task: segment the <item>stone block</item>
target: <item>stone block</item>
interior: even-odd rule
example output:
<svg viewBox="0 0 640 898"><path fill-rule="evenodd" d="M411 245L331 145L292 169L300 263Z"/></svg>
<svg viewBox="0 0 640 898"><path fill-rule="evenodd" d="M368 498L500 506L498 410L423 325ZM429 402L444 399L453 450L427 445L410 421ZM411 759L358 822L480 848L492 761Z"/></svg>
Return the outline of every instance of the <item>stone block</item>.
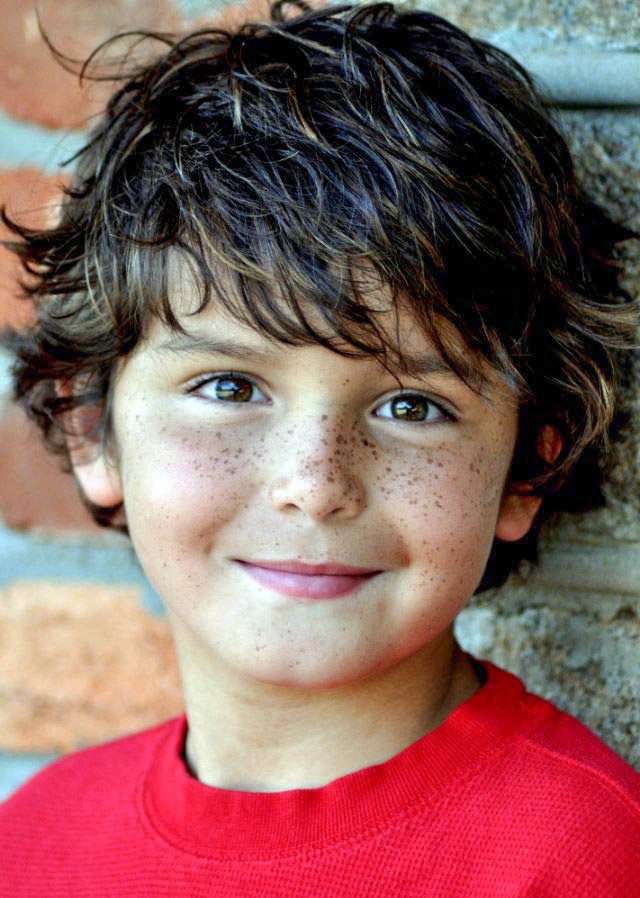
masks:
<svg viewBox="0 0 640 898"><path fill-rule="evenodd" d="M602 110L565 110L556 113L557 120L567 140L575 162L578 178L591 198L606 208L614 219L640 232L640 198L638 187L640 176L640 113L636 110ZM567 523L566 536L570 530L604 534L610 539L640 541L640 388L640 358L636 357L634 385L621 391L624 407L631 412L632 418L629 426L612 447L612 467L607 490L608 507L601 511ZM634 297L640 297L640 240L629 240L619 245L618 256L623 266L622 286Z"/></svg>
<svg viewBox="0 0 640 898"><path fill-rule="evenodd" d="M443 16L474 35L489 40L497 38L502 43L534 49L542 47L547 48L555 43L584 45L614 49L637 49L640 45L640 31L638 27L638 0L575 0L571 3L564 0L429 0L418 5L423 8Z"/></svg>
<svg viewBox="0 0 640 898"><path fill-rule="evenodd" d="M0 172L0 204L4 204L11 218L17 219L19 223L32 227L41 227L54 221L58 210L61 197L61 187L65 180L62 176L56 177L28 168ZM19 286L17 280L21 273L21 267L16 257L4 247L0 247L0 328L7 324L18 326L32 320L29 303L18 299ZM0 229L0 239L6 240L12 237L2 225Z"/></svg>
<svg viewBox="0 0 640 898"><path fill-rule="evenodd" d="M6 0L3 4L3 26L0 32L0 53L4 62L0 71L0 106L12 116L36 122L51 128L80 128L86 125L88 117L103 106L105 96L113 91L113 85L88 84L81 90L76 76L64 70L55 59L40 35L35 4L17 0ZM63 54L81 62L102 42L115 33L140 28L171 32L180 30L183 18L170 0L103 0L99 3L87 3L80 0L42 0L37 5L43 27L53 45ZM121 56L123 48L122 43L116 52Z"/></svg>
<svg viewBox="0 0 640 898"><path fill-rule="evenodd" d="M562 595L545 594L535 606L523 608L511 603L508 591L482 600L476 599L462 612L456 622L456 633L462 646L476 656L484 657L512 671L523 680L529 690L549 700L584 723L617 753L640 772L640 722L637 711L640 699L640 623L635 607L631 604L606 625L584 609L581 616L564 606Z"/></svg>
<svg viewBox="0 0 640 898"><path fill-rule="evenodd" d="M0 516L8 527L19 530L34 529L47 532L71 531L76 532L97 532L102 530L93 520L81 502L73 476L61 471L61 461L46 449L41 434L18 406L10 404L0 418L0 442L2 449L0 456Z"/></svg>
<svg viewBox="0 0 640 898"><path fill-rule="evenodd" d="M136 588L108 587L99 584L18 580L0 592L0 750L12 752L67 752L142 729L181 713L183 707L176 662L166 620L152 616L141 606Z"/></svg>

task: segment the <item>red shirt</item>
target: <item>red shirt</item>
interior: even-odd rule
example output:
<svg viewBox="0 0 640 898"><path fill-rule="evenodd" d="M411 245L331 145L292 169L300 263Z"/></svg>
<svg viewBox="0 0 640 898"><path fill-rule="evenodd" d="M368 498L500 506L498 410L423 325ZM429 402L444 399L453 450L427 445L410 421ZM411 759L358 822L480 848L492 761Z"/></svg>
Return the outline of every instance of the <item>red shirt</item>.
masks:
<svg viewBox="0 0 640 898"><path fill-rule="evenodd" d="M395 898L402 895L412 898L559 898L640 898L640 775L576 719L526 689L519 678L483 659L487 682L435 729L384 763L350 773L322 787L261 794L205 786L191 775L183 757L187 721L184 715L133 735L71 753L38 772L0 806L0 898L286 898Z"/></svg>

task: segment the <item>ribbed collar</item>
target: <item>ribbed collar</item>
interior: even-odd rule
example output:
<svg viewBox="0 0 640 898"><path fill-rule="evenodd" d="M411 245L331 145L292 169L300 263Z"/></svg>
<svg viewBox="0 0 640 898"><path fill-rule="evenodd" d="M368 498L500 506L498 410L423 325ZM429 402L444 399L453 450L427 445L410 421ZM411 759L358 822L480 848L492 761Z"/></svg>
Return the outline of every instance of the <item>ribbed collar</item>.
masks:
<svg viewBox="0 0 640 898"><path fill-rule="evenodd" d="M484 668L487 681L472 697L454 709L442 724L385 762L342 776L322 787L265 793L228 790L203 784L192 775L183 756L188 724L185 712L159 729L160 737L153 749L142 783L141 804L148 821L165 840L184 851L209 858L265 858L291 855L340 841L390 823L394 816L424 802L434 801L466 771L505 748L505 739L521 725L527 693L521 679L488 661L467 657Z"/></svg>

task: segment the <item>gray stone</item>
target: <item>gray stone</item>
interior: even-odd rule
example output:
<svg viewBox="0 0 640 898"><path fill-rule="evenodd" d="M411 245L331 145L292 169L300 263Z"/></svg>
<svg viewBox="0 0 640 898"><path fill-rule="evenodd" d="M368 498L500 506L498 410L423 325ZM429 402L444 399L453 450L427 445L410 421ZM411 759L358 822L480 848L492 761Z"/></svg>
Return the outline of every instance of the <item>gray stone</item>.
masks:
<svg viewBox="0 0 640 898"><path fill-rule="evenodd" d="M38 168L50 174L57 174L62 164L81 148L85 138L81 133L73 131L63 132L50 130L32 123L18 121L0 111L0 166L8 168L27 166Z"/></svg>
<svg viewBox="0 0 640 898"><path fill-rule="evenodd" d="M622 620L607 627L585 612L578 618L564 607L561 596L558 603L506 613L496 610L494 642L485 655L495 663L512 671L521 678L529 690L551 701L561 709L583 722L619 754L640 770L640 745L639 732L640 706L640 624L637 618ZM462 627L460 633L460 644L470 652L473 638L466 644ZM474 615L470 606L460 615ZM503 593L502 604L507 599Z"/></svg>
<svg viewBox="0 0 640 898"><path fill-rule="evenodd" d="M457 639L474 657L484 657L491 649L495 643L496 633L496 614L492 609L479 607L481 608L469 608L462 611L455 621L454 630Z"/></svg>
<svg viewBox="0 0 640 898"><path fill-rule="evenodd" d="M640 42L638 0L527 0L429 0L415 5L443 16L476 36L533 49L542 47L546 49L557 43L574 43L606 49L638 49Z"/></svg>
<svg viewBox="0 0 640 898"><path fill-rule="evenodd" d="M0 804L16 791L19 787L42 769L60 757L60 753L39 754L35 753L22 754L18 755L7 752L0 752Z"/></svg>

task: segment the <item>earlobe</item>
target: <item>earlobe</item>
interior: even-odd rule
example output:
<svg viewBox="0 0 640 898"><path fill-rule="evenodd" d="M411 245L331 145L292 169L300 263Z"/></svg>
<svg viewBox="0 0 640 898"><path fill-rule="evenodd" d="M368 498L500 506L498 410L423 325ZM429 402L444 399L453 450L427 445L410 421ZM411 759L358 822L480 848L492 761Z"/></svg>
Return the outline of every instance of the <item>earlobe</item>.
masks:
<svg viewBox="0 0 640 898"><path fill-rule="evenodd" d="M120 477L117 469L108 462L103 452L99 452L94 459L88 461L76 462L72 460L73 470L85 496L93 503L100 506L108 507L120 504L123 500L123 492Z"/></svg>
<svg viewBox="0 0 640 898"><path fill-rule="evenodd" d="M119 472L115 464L111 463L104 448L88 437L103 412L102 406L88 405L81 405L69 412L72 428L71 433L67 432L67 446L74 474L86 498L95 505L109 507L119 504L124 500ZM74 386L70 381L56 383L56 393L63 398L73 395ZM76 378L75 388L79 390L86 389L88 375Z"/></svg>
<svg viewBox="0 0 640 898"><path fill-rule="evenodd" d="M511 492L503 499L497 524L495 534L497 538L510 542L519 540L526 535L530 528L542 502L540 497L520 495Z"/></svg>
<svg viewBox="0 0 640 898"><path fill-rule="evenodd" d="M537 496L519 494L515 492L507 492L503 498L495 532L496 537L507 542L516 541L522 538L527 534L542 503L542 498ZM546 424L539 432L537 448L540 456L549 462L554 462L562 448L562 440L556 428Z"/></svg>

